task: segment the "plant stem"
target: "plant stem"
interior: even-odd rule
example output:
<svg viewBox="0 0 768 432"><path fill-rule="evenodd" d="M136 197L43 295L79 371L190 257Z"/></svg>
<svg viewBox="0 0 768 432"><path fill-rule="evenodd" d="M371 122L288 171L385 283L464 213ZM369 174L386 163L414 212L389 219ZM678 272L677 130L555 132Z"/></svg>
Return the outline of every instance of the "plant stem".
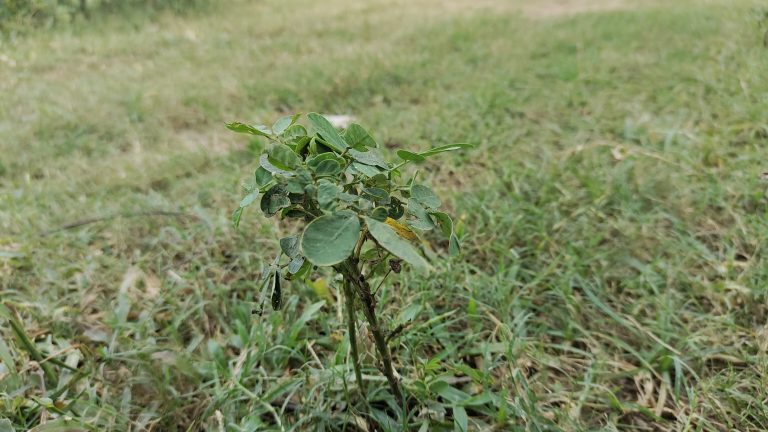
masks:
<svg viewBox="0 0 768 432"><path fill-rule="evenodd" d="M362 376L359 359L356 331L356 324L354 294L348 278L344 278L343 285L344 293L346 301L347 313L348 336L350 345L351 354L355 375L358 385L358 386L363 394L365 391L365 387Z"/></svg>
<svg viewBox="0 0 768 432"><path fill-rule="evenodd" d="M379 326L375 308L375 300L371 292L370 287L359 268L356 259L352 258L347 260L342 268L345 270L347 278L355 287L363 307L363 312L369 325L374 338L374 342L382 365L382 371L388 381L391 390L399 403L403 405L403 397L398 380L395 376L390 353L384 333Z"/></svg>

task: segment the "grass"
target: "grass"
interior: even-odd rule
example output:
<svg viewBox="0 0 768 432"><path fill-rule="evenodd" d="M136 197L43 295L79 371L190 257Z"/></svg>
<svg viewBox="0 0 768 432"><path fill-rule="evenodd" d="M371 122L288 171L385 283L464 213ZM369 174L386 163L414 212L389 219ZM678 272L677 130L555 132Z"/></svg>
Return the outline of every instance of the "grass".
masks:
<svg viewBox="0 0 768 432"><path fill-rule="evenodd" d="M0 73L0 297L9 310L0 310L0 427L44 431L59 427L88 430L364 430L367 411L383 430L455 430L466 412L470 430L768 430L768 331L767 186L759 179L766 166L766 57L762 31L751 2L652 2L566 14L531 12L534 6L450 1L294 2L229 0L205 13L126 23L116 18L32 34L2 46ZM366 368L367 394L360 395L353 379L341 310L302 284L289 285L283 312L252 314L261 266L276 248L276 227L250 211L236 232L228 220L263 143L227 132L224 121L270 121L292 111L354 114L388 148L422 149L451 142L477 142L479 149L424 166L422 172L461 217L466 232L463 257L443 265L429 278L407 273L381 291L380 308L396 318L386 326L412 323L396 341L395 362L414 403L406 416L396 407L378 370ZM372 366L373 347L363 335L361 355ZM60 228L89 218L104 218L72 228Z"/></svg>

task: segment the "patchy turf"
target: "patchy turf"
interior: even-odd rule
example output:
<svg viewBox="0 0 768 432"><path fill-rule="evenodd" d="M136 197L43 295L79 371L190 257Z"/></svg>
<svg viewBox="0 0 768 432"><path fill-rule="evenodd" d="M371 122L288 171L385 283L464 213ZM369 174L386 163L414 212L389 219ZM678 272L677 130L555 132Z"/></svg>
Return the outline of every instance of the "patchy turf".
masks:
<svg viewBox="0 0 768 432"><path fill-rule="evenodd" d="M364 430L368 411L383 429L454 430L466 416L470 430L767 430L768 210L762 172L768 170L764 148L768 132L763 29L751 2L646 2L624 7L535 16L524 11L543 4L448 1L297 2L228 0L208 13L140 22L115 19L32 34L0 47L0 297L9 310L0 327L0 431L9 422L18 430L59 426L92 430ZM369 366L367 394L361 396L352 374L339 306L300 284L290 285L284 311L259 317L252 314L260 266L275 248L275 229L251 211L237 232L228 220L263 143L229 133L222 123L233 120L271 121L288 112L354 114L389 148L420 149L461 140L479 143L478 150L425 166L421 172L445 195L466 229L464 254L427 278L408 273L382 291L379 306L398 317L386 326L412 322L396 343L396 364L413 401L406 417L395 405L378 370ZM365 362L373 365L371 343L363 337Z"/></svg>

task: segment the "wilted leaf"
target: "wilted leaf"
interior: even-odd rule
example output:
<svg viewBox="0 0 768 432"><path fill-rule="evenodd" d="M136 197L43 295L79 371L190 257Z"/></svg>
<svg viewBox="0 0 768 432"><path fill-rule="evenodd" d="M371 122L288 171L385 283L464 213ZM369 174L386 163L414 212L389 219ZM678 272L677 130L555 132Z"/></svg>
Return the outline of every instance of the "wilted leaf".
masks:
<svg viewBox="0 0 768 432"><path fill-rule="evenodd" d="M391 218L387 217L384 222L388 225L401 237L407 240L411 241L418 240L418 236L405 225Z"/></svg>

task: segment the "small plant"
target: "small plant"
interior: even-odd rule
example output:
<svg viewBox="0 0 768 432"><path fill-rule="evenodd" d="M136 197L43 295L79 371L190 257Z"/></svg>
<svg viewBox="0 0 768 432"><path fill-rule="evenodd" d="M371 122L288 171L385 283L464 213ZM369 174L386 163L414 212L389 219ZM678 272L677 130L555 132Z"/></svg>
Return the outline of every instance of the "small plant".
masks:
<svg viewBox="0 0 768 432"><path fill-rule="evenodd" d="M310 131L297 122L299 115L280 118L271 128L232 122L226 126L233 131L267 138L271 143L262 155L252 183L245 188L247 193L232 216L235 227L239 225L243 211L258 200L261 210L266 217L276 216L306 222L302 232L279 240L281 251L264 273L260 302L263 307L268 295L275 310L281 307L283 280L304 280L314 268L326 267L341 276L352 360L358 386L363 386L357 347L356 312L360 307L371 331L382 370L395 397L402 403L403 395L393 369L386 333L376 312L377 290L391 273L399 273L403 262L420 271L427 271L432 267L422 254L420 233L435 230L447 238L449 251L454 254L459 252L459 241L450 215L440 211L441 201L431 189L417 181L417 173L404 182L402 168L409 163L419 163L434 155L472 147L468 144L452 144L417 153L401 150L396 153L402 161L395 164L384 161L376 149L377 143L362 126L353 123L341 134L320 114L308 113Z"/></svg>

